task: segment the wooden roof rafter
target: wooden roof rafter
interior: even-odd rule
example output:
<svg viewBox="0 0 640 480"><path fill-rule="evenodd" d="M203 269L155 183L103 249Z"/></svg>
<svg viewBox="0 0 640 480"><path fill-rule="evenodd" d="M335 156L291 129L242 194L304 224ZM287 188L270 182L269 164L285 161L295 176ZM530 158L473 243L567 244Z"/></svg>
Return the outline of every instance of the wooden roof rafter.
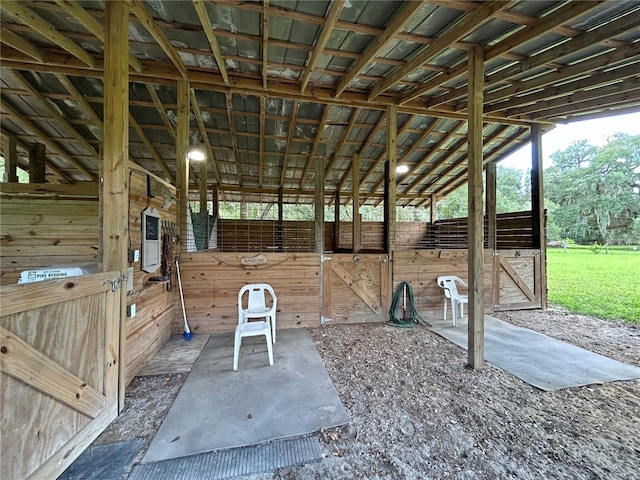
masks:
<svg viewBox="0 0 640 480"><path fill-rule="evenodd" d="M268 58L269 36L269 0L263 0L262 25L262 40L261 44L262 50L262 73L263 89L267 91L268 85Z"/></svg>
<svg viewBox="0 0 640 480"><path fill-rule="evenodd" d="M197 122L200 134L207 151L207 160L206 158L207 165L211 165L212 171L218 185L222 184L216 164L215 159L205 123L195 93L195 89L191 88L190 90L191 100L191 107Z"/></svg>
<svg viewBox="0 0 640 480"><path fill-rule="evenodd" d="M327 177L334 166L336 161L340 157L340 153L345 145L360 113L361 109L356 107L352 111L349 120L348 124L328 164L325 168L325 178Z"/></svg>
<svg viewBox="0 0 640 480"><path fill-rule="evenodd" d="M96 177L83 165L61 148L57 143L50 139L50 137L40 130L37 126L27 119L4 99L0 99L0 105L2 109L9 113L13 120L21 124L25 130L33 132L37 138L52 151L67 161L74 166L87 178L91 181L96 181Z"/></svg>
<svg viewBox="0 0 640 480"><path fill-rule="evenodd" d="M45 63L45 54L37 47L30 42L24 39L6 28L0 28L0 42L5 44L19 51L41 63Z"/></svg>
<svg viewBox="0 0 640 480"><path fill-rule="evenodd" d="M306 66L306 69L303 75L300 90L301 94L305 92L307 85L319 58L322 54L332 32L345 5L345 0L331 0L328 13L326 20L321 28L320 34L316 40L311 56Z"/></svg>
<svg viewBox="0 0 640 480"><path fill-rule="evenodd" d="M219 70L225 84L229 84L229 79L222 52L218 43L214 29L210 19L206 4L203 0L193 0L193 4L197 13L199 19L210 46L213 55L215 59Z"/></svg>
<svg viewBox="0 0 640 480"><path fill-rule="evenodd" d="M155 148L146 135L142 127L138 123L132 113L130 111L129 116L129 122L130 126L134 129L137 135L151 155L156 164L158 165L170 181L175 181L175 176L171 174L171 173L163 159L159 156Z"/></svg>
<svg viewBox="0 0 640 480"><path fill-rule="evenodd" d="M54 0L57 5L65 12L77 20L86 30L94 35L104 44L105 42L105 31L101 24L88 12L78 3L70 0ZM131 52L129 55L129 64L138 72L142 72L142 66L139 60Z"/></svg>
<svg viewBox="0 0 640 480"><path fill-rule="evenodd" d="M241 188L243 185L243 180L241 167L239 163L239 150L238 148L236 131L233 116L233 101L231 92L227 92L225 95L226 106L227 110L227 119L229 126L229 132L231 137L232 147L232 153L231 151L232 161L236 167L238 179L238 184Z"/></svg>
<svg viewBox="0 0 640 480"><path fill-rule="evenodd" d="M287 171L287 165L289 157L292 142L294 139L295 131L298 117L300 102L295 99L292 113L291 118L289 125L287 142L284 153L280 179L279 188L283 188L285 180L285 176Z"/></svg>
<svg viewBox="0 0 640 480"><path fill-rule="evenodd" d="M176 68L181 73L182 78L187 79L189 75L186 68L175 47L173 46L164 33L146 9L141 0L125 0L134 13L138 20L149 33L156 41Z"/></svg>
<svg viewBox="0 0 640 480"><path fill-rule="evenodd" d="M28 26L55 44L58 45L72 55L90 67L96 67L96 62L95 58L80 46L61 33L53 26L20 2L12 0L5 0L0 4L0 8L12 17Z"/></svg>
<svg viewBox="0 0 640 480"><path fill-rule="evenodd" d="M156 109L162 120L166 130L169 134L174 142L174 145L177 139L176 135L176 131L174 127L168 117L164 106L162 102L152 84L148 83L147 82L146 87Z"/></svg>
<svg viewBox="0 0 640 480"><path fill-rule="evenodd" d="M412 72L420 68L424 64L435 57L488 20L499 11L508 8L512 3L508 1L494 0L486 0L479 8L472 12L464 15L450 25L446 33L418 52L403 66L399 68L386 79L374 87L368 95L368 100L371 101L397 83Z"/></svg>

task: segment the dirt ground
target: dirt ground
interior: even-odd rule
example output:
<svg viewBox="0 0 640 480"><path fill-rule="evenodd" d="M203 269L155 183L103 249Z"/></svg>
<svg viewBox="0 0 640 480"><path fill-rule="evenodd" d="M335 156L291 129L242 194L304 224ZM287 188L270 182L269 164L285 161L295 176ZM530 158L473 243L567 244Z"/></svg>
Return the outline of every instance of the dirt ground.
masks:
<svg viewBox="0 0 640 480"><path fill-rule="evenodd" d="M321 433L324 460L306 466L242 478L250 480L292 479L506 479L640 479L640 380L573 388L552 392L543 392L488 363L479 371L466 368L466 351L422 327L402 329L379 324L323 327L309 331L351 420L347 426ZM497 317L627 363L640 367L640 326L600 320L552 308L546 311L507 312ZM184 380L184 375L136 378L128 392L126 412L100 437L99 442L147 436L147 446Z"/></svg>

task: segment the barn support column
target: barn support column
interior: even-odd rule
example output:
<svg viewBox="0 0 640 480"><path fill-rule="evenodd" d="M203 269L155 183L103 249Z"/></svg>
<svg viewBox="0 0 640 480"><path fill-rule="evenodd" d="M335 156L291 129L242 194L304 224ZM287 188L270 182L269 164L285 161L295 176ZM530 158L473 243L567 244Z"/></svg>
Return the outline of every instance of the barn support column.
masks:
<svg viewBox="0 0 640 480"><path fill-rule="evenodd" d="M45 168L46 164L45 159L46 148L44 144L38 143L31 143L29 149L29 183L46 183L46 172Z"/></svg>
<svg viewBox="0 0 640 480"><path fill-rule="evenodd" d="M387 134L386 151L387 159L385 173L385 194L384 221L385 239L384 237L385 251L391 254L395 248L396 240L396 192L397 174L396 170L397 164L397 122L398 110L396 105L388 106L387 113Z"/></svg>
<svg viewBox="0 0 640 480"><path fill-rule="evenodd" d="M340 194L339 190L335 190L334 211L334 240L333 251L336 252L339 250L340 246Z"/></svg>
<svg viewBox="0 0 640 480"><path fill-rule="evenodd" d="M352 184L353 188L352 197L353 204L352 207L353 211L352 215L353 219L352 244L352 249L353 253L359 253L361 250L361 218L359 208L360 204L359 195L360 178L359 167L359 154L354 153L352 159Z"/></svg>
<svg viewBox="0 0 640 480"><path fill-rule="evenodd" d="M432 193L431 197L430 210L430 221L432 225L437 221L437 195Z"/></svg>
<svg viewBox="0 0 640 480"><path fill-rule="evenodd" d="M542 141L542 130L540 124L534 123L531 128L532 161L531 180L532 214L532 221L533 249L540 249L540 278L539 283L540 289L541 307L546 310L547 306L546 256L546 241L544 203L543 172Z"/></svg>
<svg viewBox="0 0 640 480"><path fill-rule="evenodd" d="M486 201L487 231L488 239L487 237L488 248L492 250L496 250L496 224L497 220L496 213L496 190L497 186L496 169L496 162L489 162L486 167Z"/></svg>
<svg viewBox="0 0 640 480"><path fill-rule="evenodd" d="M102 256L103 271L117 271L126 276L128 239L128 213L129 179L127 164L128 158L129 129L128 50L128 25L129 9L125 2L106 2L105 7L106 18L104 74L104 137L103 142L101 208L102 213L101 222L103 251ZM126 365L126 288L120 288L121 296L120 308L119 371L118 410L122 411L124 404Z"/></svg>
<svg viewBox="0 0 640 480"><path fill-rule="evenodd" d="M278 190L277 207L277 214L278 216L276 229L275 233L275 237L277 249L280 252L284 251L283 221L284 217L283 206L283 189L281 186Z"/></svg>
<svg viewBox="0 0 640 480"><path fill-rule="evenodd" d="M209 234L210 230L208 210L207 199L208 195L207 174L207 165L208 159L206 159L200 163L199 167L199 213L205 212L207 213L205 225L206 231L207 233L206 238L205 249L209 248L208 247L209 241Z"/></svg>
<svg viewBox="0 0 640 480"><path fill-rule="evenodd" d="M468 233L469 252L468 263L469 297L468 322L468 363L472 369L478 369L483 366L484 358L484 290L483 279L484 275L483 254L483 185L482 178L483 160L482 156L483 138L482 132L484 67L484 50L480 47L472 46L469 55L468 76L469 74L468 93L469 104L468 115Z"/></svg>
<svg viewBox="0 0 640 480"><path fill-rule="evenodd" d="M324 254L325 249L324 234L324 179L324 167L322 159L318 157L315 161L315 170L314 174L315 178L315 195L314 199L315 215L315 251L321 255Z"/></svg>
<svg viewBox="0 0 640 480"><path fill-rule="evenodd" d="M176 153L176 175L177 201L178 214L177 216L178 230L180 233L180 250L185 252L187 244L187 225L186 216L188 213L189 163L187 159L187 155L189 146L189 122L190 104L189 83L184 78L177 81L177 106Z"/></svg>
<svg viewBox="0 0 640 480"><path fill-rule="evenodd" d="M17 148L15 135L8 135L4 144L3 152L5 159L5 164L4 181L11 183L18 183L17 168Z"/></svg>

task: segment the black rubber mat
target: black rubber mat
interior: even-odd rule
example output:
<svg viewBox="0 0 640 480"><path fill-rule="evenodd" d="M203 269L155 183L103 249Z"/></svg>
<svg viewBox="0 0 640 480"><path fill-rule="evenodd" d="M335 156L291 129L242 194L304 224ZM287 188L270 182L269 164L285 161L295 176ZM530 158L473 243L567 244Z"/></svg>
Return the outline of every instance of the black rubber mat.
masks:
<svg viewBox="0 0 640 480"><path fill-rule="evenodd" d="M269 443L252 446L216 451L173 459L137 465L132 471L129 480L154 480L161 479L184 480L218 480L245 475L269 472L282 468L297 466L321 460L322 456L320 449L318 436L308 436L274 441Z"/></svg>
<svg viewBox="0 0 640 480"><path fill-rule="evenodd" d="M91 446L84 451L58 478L58 480L121 480L124 475L126 467L130 464L144 443L144 439L134 439L136 440L119 442L101 445Z"/></svg>

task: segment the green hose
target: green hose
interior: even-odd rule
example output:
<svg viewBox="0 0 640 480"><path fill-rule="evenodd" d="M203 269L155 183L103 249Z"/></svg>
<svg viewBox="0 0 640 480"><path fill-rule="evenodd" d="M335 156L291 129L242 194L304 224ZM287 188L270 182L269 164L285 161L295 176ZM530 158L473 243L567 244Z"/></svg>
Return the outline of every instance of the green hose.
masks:
<svg viewBox="0 0 640 480"><path fill-rule="evenodd" d="M409 282L403 281L398 286L392 299L391 306L389 312L389 324L393 326L408 328L413 327L417 323L427 326L432 326L423 319L418 313L415 307L415 303L412 288ZM399 318L397 315L398 306L403 309L403 318Z"/></svg>

